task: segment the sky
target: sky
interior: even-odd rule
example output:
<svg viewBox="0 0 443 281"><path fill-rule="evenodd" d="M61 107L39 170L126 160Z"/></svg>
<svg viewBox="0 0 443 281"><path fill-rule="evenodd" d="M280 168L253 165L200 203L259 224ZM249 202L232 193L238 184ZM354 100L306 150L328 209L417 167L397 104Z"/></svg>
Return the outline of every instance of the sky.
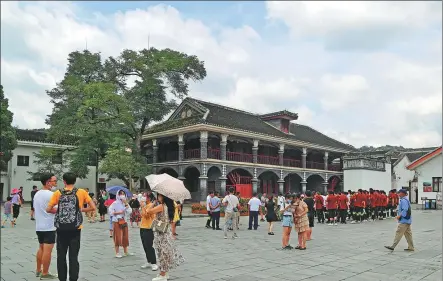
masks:
<svg viewBox="0 0 443 281"><path fill-rule="evenodd" d="M93 52L101 52L104 57L117 56L124 49L141 50L149 45L158 48L169 48L195 55L205 62L208 75L202 82L191 82L189 96L257 113L264 113L286 109L299 114L298 123L307 125L333 138L358 147L364 145L401 145L405 147L439 146L442 141L442 1L400 2L319 1L267 2L106 2L102 1L68 2L9 2L1 2L1 82L14 114L13 124L21 128L45 128L45 118L53 108L45 91L51 89L64 77L69 52L86 48Z"/></svg>

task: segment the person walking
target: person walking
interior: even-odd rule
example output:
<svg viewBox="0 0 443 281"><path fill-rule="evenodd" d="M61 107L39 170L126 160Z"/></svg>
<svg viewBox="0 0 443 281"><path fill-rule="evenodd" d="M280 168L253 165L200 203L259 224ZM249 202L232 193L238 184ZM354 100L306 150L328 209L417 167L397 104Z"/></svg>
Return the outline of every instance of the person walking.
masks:
<svg viewBox="0 0 443 281"><path fill-rule="evenodd" d="M310 229L306 230L306 241L310 241L312 238L312 229L314 226L314 220L315 204L311 191L306 191L306 196L303 200L303 202L307 205L308 209L307 217L308 217L309 224L309 228Z"/></svg>
<svg viewBox="0 0 443 281"><path fill-rule="evenodd" d="M257 193L255 192L254 191L253 196L249 201L248 203L249 209L249 221L248 230L252 230L252 226L254 229L255 230L257 230L258 226L258 219L259 209L261 208L262 204L261 200L257 198Z"/></svg>
<svg viewBox="0 0 443 281"><path fill-rule="evenodd" d="M14 227L14 223L13 221L12 214L13 210L12 197L8 196L7 199L7 200L4 204L3 208L4 210L4 214L2 223L1 228L5 228L5 225L8 220L10 221L11 225L11 227Z"/></svg>
<svg viewBox="0 0 443 281"><path fill-rule="evenodd" d="M155 251L153 247L154 233L152 229L152 225L155 215L147 213L148 211L154 207L155 198L152 193L142 199L141 202L141 212L140 235L141 239L143 248L146 256L147 262L140 267L143 269L150 267L154 271L158 270Z"/></svg>
<svg viewBox="0 0 443 281"><path fill-rule="evenodd" d="M40 280L56 279L57 275L49 273L49 269L51 260L51 256L54 245L56 241L56 229L54 225L54 217L56 210L51 208L51 212L46 212L46 208L53 194L53 190L56 188L57 180L53 174L48 173L41 176L41 181L43 188L37 193L35 195L33 199L34 203L35 221L36 221L35 225L39 246L36 256L36 277L40 277Z"/></svg>
<svg viewBox="0 0 443 281"><path fill-rule="evenodd" d="M78 189L74 187L77 177L74 173L68 172L63 175L64 189L55 191L50 200L46 209L46 213L54 212L53 208L57 206L55 213L54 223L57 235L56 239L57 259L57 265L58 277L60 281L67 281L68 275L68 270L66 256L69 250L69 281L78 281L80 268L78 258L80 248L81 232L83 220L82 212L86 212L95 211L96 207L93 201L86 190L82 189ZM84 208L84 204L88 204L88 207Z"/></svg>
<svg viewBox="0 0 443 281"><path fill-rule="evenodd" d="M120 258L124 257L119 253L119 248L122 247L124 251L124 256L129 256L128 248L129 244L129 237L128 226L126 218L133 212L129 204L125 193L123 190L119 190L116 197L116 201L113 202L109 208L109 212L112 217L114 242L115 253L116 253L115 258Z"/></svg>
<svg viewBox="0 0 443 281"><path fill-rule="evenodd" d="M38 190L36 184L35 186L34 184L33 189L31 192L31 209L30 218L31 220L35 220L34 215L34 197Z"/></svg>
<svg viewBox="0 0 443 281"><path fill-rule="evenodd" d="M227 233L230 223L232 223L233 234L232 238L234 239L238 238L236 231L238 228L236 214L240 211L239 208L239 201L237 197L233 194L234 192L234 188L230 187L232 188L229 188L228 193L222 201L222 203L225 207L225 218L224 235L224 239L227 239Z"/></svg>
<svg viewBox="0 0 443 281"><path fill-rule="evenodd" d="M210 202L211 199L214 195L214 191L210 191L206 199L206 206L207 210L208 218L206 222L206 228L211 228L210 224L211 224L212 219L211 215Z"/></svg>
<svg viewBox="0 0 443 281"><path fill-rule="evenodd" d="M275 210L275 204L273 199L274 199L272 195L270 195L268 200L265 206L266 210L266 220L268 223L268 235L274 235L273 231L273 223L278 220Z"/></svg>
<svg viewBox="0 0 443 281"><path fill-rule="evenodd" d="M12 193L12 203L13 219L13 223L15 227L16 223L18 217L20 213L20 209L23 202L21 201L19 191L16 189L14 189Z"/></svg>
<svg viewBox="0 0 443 281"><path fill-rule="evenodd" d="M404 251L413 251L415 250L413 242L411 227L412 222L411 213L411 206L409 201L407 197L407 190L401 188L398 192L400 199L399 205L398 206L397 215L396 219L398 220L398 225L394 240L392 246L386 246L384 247L392 251L393 251L398 244L402 237L404 236L408 244L408 248Z"/></svg>

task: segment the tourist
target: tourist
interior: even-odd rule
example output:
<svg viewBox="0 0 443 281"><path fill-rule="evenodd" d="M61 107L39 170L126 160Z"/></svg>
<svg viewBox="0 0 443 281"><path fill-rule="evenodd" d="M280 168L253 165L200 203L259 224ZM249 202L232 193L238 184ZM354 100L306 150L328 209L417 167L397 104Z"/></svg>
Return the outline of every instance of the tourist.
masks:
<svg viewBox="0 0 443 281"><path fill-rule="evenodd" d="M392 212L391 216L394 218L395 218L397 207L398 209L399 199L399 194L398 196L397 191L398 190L394 189L392 191Z"/></svg>
<svg viewBox="0 0 443 281"><path fill-rule="evenodd" d="M206 199L206 207L208 215L208 218L206 222L206 228L211 228L210 224L212 220L211 213L210 204L210 200L214 195L214 191L210 191Z"/></svg>
<svg viewBox="0 0 443 281"><path fill-rule="evenodd" d="M152 223L155 217L154 213L149 215L148 210L152 209L154 206L155 197L151 194L150 195L142 198L141 207L141 212L140 235L141 239L146 258L147 262L140 267L143 269L150 267L154 271L159 270L157 265L155 249L153 247L154 237L154 233L152 229Z"/></svg>
<svg viewBox="0 0 443 281"><path fill-rule="evenodd" d="M268 235L274 235L273 230L273 224L276 220L277 222L277 216L275 210L275 205L272 194L270 195L265 206L266 210L266 220L268 223Z"/></svg>
<svg viewBox="0 0 443 281"><path fill-rule="evenodd" d="M180 221L179 210L179 206L180 206L179 202L174 202L174 216L172 221L171 222L171 230L173 237L173 239L176 239L177 234L176 231L176 223ZM211 215L212 217L212 214Z"/></svg>
<svg viewBox="0 0 443 281"><path fill-rule="evenodd" d="M184 258L178 250L174 242L170 228L168 227L163 233L155 228L154 229L155 232L154 237L154 243L157 254L160 273L157 277L153 278L152 281L167 281L169 277L169 272L180 264L184 262ZM156 206L147 210L146 214L155 214L158 221L165 224L169 224L173 220L175 211L173 200L158 193L157 198L159 205Z"/></svg>
<svg viewBox="0 0 443 281"><path fill-rule="evenodd" d="M110 238L113 238L113 227L112 216L113 215L109 214L109 209L110 205L115 202L116 198L116 195L112 194L109 194L109 199L106 200L104 204L107 208L109 216L110 216L109 221L110 221L109 230L110 234Z"/></svg>
<svg viewBox="0 0 443 281"><path fill-rule="evenodd" d="M220 205L221 207L221 201L219 197L217 196L220 194L216 193L211 199L210 201L210 205L212 221L212 229L215 230L222 230L219 225L220 219L220 214L221 210Z"/></svg>
<svg viewBox="0 0 443 281"><path fill-rule="evenodd" d="M24 189L23 186L20 186L18 193L20 200L20 207L22 208L24 203L23 190Z"/></svg>
<svg viewBox="0 0 443 281"><path fill-rule="evenodd" d="M278 221L281 221L282 219L282 215L280 211L281 210L281 206L284 204L285 198L282 193L279 193L278 197L275 199L277 199L277 203L276 204L277 208L275 209Z"/></svg>
<svg viewBox="0 0 443 281"><path fill-rule="evenodd" d="M35 220L34 215L34 197L38 190L36 185L35 184L32 188L31 195L31 209L30 218L31 220Z"/></svg>
<svg viewBox="0 0 443 281"><path fill-rule="evenodd" d="M141 217L140 216L140 202L137 195L134 194L129 202L129 206L131 207L132 211L130 218L130 223L132 228L133 227L133 223L135 222L138 228Z"/></svg>
<svg viewBox="0 0 443 281"><path fill-rule="evenodd" d="M294 223L294 229L298 235L298 246L294 249L306 250L306 233L309 229L309 220L307 215L308 211L308 207L306 203L300 198L302 198L301 194L296 194L293 198L292 204L293 208L292 208Z"/></svg>
<svg viewBox="0 0 443 281"><path fill-rule="evenodd" d="M385 219L387 215L388 198L385 192L386 191L380 191L381 193L381 215L382 219Z"/></svg>
<svg viewBox="0 0 443 281"><path fill-rule="evenodd" d="M89 223L95 223L96 215L96 210L93 210L86 213L88 220ZM98 204L98 202L94 195L94 193L89 193L89 195L91 198L93 203L96 205ZM91 206L87 205L88 208Z"/></svg>
<svg viewBox="0 0 443 281"><path fill-rule="evenodd" d="M128 203L128 201L125 193L123 190L119 190L116 195L116 199L109 208L109 213L112 217L113 229L113 233L115 253L115 258L120 258L124 257L119 253L119 248L122 247L124 251L124 256L130 255L129 251L128 253L129 239L128 226L126 218L127 216L131 215L132 210Z"/></svg>
<svg viewBox="0 0 443 281"><path fill-rule="evenodd" d="M356 220L359 223L363 222L363 218L364 202L364 197L362 189L359 189L357 194L355 195L355 199L354 203Z"/></svg>
<svg viewBox="0 0 443 281"><path fill-rule="evenodd" d="M237 224L237 230L239 230L240 223L241 211L240 206L240 202L239 205L238 212L235 213L235 215L237 223L236 226ZM241 199L240 192L236 192L235 195L237 197L238 201L239 203Z"/></svg>
<svg viewBox="0 0 443 281"><path fill-rule="evenodd" d="M11 201L13 205L12 204L13 216L13 224L16 225L16 222L18 217L20 213L20 210L22 203L19 192L16 188L14 191L13 189L12 199Z"/></svg>
<svg viewBox="0 0 443 281"><path fill-rule="evenodd" d="M337 198L336 197L332 191L329 191L326 200L326 204L328 212L328 220L329 220L328 224L329 226L334 225L338 225L336 221L337 202Z"/></svg>
<svg viewBox="0 0 443 281"><path fill-rule="evenodd" d="M318 193L314 196L315 206L317 217L318 223L322 223L323 224L325 220L324 213L323 208L324 210L325 203L323 197L320 193Z"/></svg>
<svg viewBox="0 0 443 281"><path fill-rule="evenodd" d="M348 208L348 198L345 194L344 192L340 192L339 201L338 199L339 211L340 223L342 224L346 224L346 220Z"/></svg>
<svg viewBox="0 0 443 281"><path fill-rule="evenodd" d="M306 191L306 196L303 200L303 202L307 205L308 209L308 211L307 215L309 224L309 228L306 232L306 240L309 241L312 239L312 229L314 226L314 210L315 212L314 199L313 200L312 195L311 191Z"/></svg>
<svg viewBox="0 0 443 281"><path fill-rule="evenodd" d="M65 186L63 190L58 190L54 192L49 202L46 210L48 213L53 211L52 209L57 205L57 210L55 218L55 223L57 234L56 240L57 244L57 266L58 276L60 281L67 281L68 275L66 256L69 250L69 281L77 281L79 277L79 272L80 268L78 258L80 247L81 233L83 218L81 212L89 212L95 210L96 207L86 190L74 188L77 177L74 173L68 172L63 175L63 181ZM84 208L84 204L88 204L90 207Z"/></svg>
<svg viewBox="0 0 443 281"><path fill-rule="evenodd" d="M5 225L8 220L11 222L11 227L14 227L14 224L12 216L13 210L12 197L8 195L7 200L4 204L4 213L3 220L1 228L5 228Z"/></svg>
<svg viewBox="0 0 443 281"><path fill-rule="evenodd" d="M285 197L285 201L282 203L281 207L280 212L282 215L282 224L283 228L282 239L282 249L285 250L289 250L294 248L289 244L291 231L292 230L293 222L293 218L292 205L291 205L293 198L293 196L289 194L288 193Z"/></svg>
<svg viewBox="0 0 443 281"><path fill-rule="evenodd" d="M227 194L222 201L222 203L225 207L225 218L224 235L224 239L227 239L227 233L229 225L230 224L232 224L233 234L232 238L234 239L238 238L236 231L238 228L236 216L236 214L240 212L239 206L239 202L238 198L234 195L234 188L230 187L227 193Z"/></svg>
<svg viewBox="0 0 443 281"><path fill-rule="evenodd" d="M260 212L261 217L260 221L263 222L264 222L264 217L266 214L266 208L265 208L268 198L267 199L267 194L264 192L261 197L260 199L261 203Z"/></svg>
<svg viewBox="0 0 443 281"><path fill-rule="evenodd" d="M46 209L49 202L50 201L57 184L57 179L54 174L46 173L41 176L41 181L43 188L33 197L35 212L35 221L36 219L35 227L38 240L39 246L36 256L36 262L37 266L36 271L36 277L40 277L40 280L52 279L56 279L57 275L49 273L49 269L51 260L51 255L56 239L56 229L54 225L54 220L56 209L54 208L47 212Z"/></svg>
<svg viewBox="0 0 443 281"><path fill-rule="evenodd" d="M404 250L410 252L415 250L413 242L411 227L412 222L411 213L411 206L409 201L407 197L407 190L401 188L398 192L400 200L398 207L397 215L396 219L398 220L398 225L394 240L392 246L386 246L384 247L392 251L393 251L398 244L402 237L404 236L408 244L408 248Z"/></svg>
<svg viewBox="0 0 443 281"><path fill-rule="evenodd" d="M99 192L97 203L98 201L98 210L100 217L100 222L104 222L105 220L105 216L107 212L107 208L105 205L106 197L106 193L105 195L103 190Z"/></svg>
<svg viewBox="0 0 443 281"><path fill-rule="evenodd" d="M254 229L255 230L257 230L258 226L258 217L259 209L260 209L262 205L262 201L261 200L257 198L257 194L258 193L254 192L251 199L250 199L248 203L249 211L249 221L248 230L252 230L252 226Z"/></svg>

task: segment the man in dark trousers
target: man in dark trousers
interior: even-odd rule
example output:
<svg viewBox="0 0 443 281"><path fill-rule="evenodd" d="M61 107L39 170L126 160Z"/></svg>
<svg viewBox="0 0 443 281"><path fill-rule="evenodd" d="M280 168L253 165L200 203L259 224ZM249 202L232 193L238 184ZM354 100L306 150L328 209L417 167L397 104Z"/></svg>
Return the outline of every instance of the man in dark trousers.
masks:
<svg viewBox="0 0 443 281"><path fill-rule="evenodd" d="M252 226L254 230L257 230L258 226L258 218L259 210L262 204L261 203L260 199L257 198L257 193L255 192L254 191L253 196L249 201L248 203L249 209L249 225L248 230L252 230Z"/></svg>
<svg viewBox="0 0 443 281"><path fill-rule="evenodd" d="M30 217L31 215L31 220L35 220L34 217L34 197L38 190L36 185L34 185L32 190L31 193L31 210Z"/></svg>

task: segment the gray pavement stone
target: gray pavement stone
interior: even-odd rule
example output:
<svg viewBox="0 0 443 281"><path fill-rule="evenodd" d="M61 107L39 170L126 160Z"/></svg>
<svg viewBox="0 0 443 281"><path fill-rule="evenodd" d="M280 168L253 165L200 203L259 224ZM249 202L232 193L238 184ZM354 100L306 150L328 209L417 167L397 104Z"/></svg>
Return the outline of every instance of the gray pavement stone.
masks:
<svg viewBox="0 0 443 281"><path fill-rule="evenodd" d="M205 218L185 218L177 229L179 235L177 243L186 260L185 264L170 272L170 280L201 281L258 280L271 281L284 279L289 281L306 280L313 281L320 280L337 281L341 280L356 281L442 281L442 215L440 211L424 211L414 210L413 215L413 237L417 250L413 253L403 251L407 244L403 239L393 253L382 247L392 243L397 223L393 220L334 226L316 225L313 230L313 240L309 242L307 251L280 251L281 237L281 228L278 222L274 228L275 236L268 236L266 228L267 224L263 222L257 231L246 231L247 218L242 218L238 239L223 239L223 232L204 228ZM86 224L82 233L82 241L80 253L80 281L149 280L158 273L147 270L139 268L145 258L140 240L139 229L130 227L130 251L136 255L119 259L114 258L113 244L108 232L109 223ZM19 220L16 228L6 228L1 230L1 281L35 280L35 253L37 246L33 222L23 215ZM51 271L56 273L56 250L54 249L52 258ZM294 233L290 243L295 246L297 237Z"/></svg>

